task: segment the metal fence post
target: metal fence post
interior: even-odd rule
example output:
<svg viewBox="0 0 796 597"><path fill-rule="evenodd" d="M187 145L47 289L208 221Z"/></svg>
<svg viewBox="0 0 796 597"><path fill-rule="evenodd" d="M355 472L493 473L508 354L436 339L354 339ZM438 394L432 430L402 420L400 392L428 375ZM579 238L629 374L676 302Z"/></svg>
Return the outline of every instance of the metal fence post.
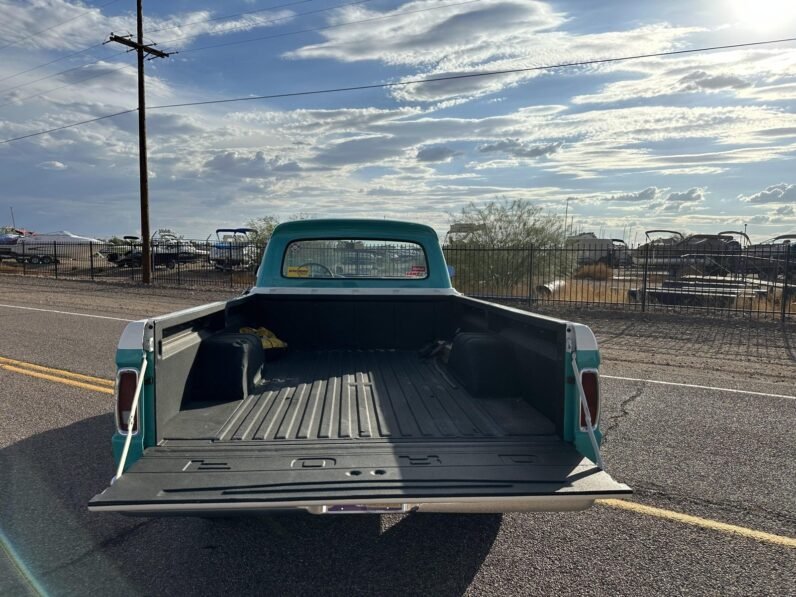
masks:
<svg viewBox="0 0 796 597"><path fill-rule="evenodd" d="M24 242L24 238L23 236L22 251L22 260L23 276L27 275L26 274L26 243Z"/></svg>
<svg viewBox="0 0 796 597"><path fill-rule="evenodd" d="M789 296L788 284L790 257L790 245L785 245L784 248L785 256L785 260L781 304L781 322L785 322L787 313L789 312L788 303Z"/></svg>
<svg viewBox="0 0 796 597"><path fill-rule="evenodd" d="M232 241L231 239L228 248L228 258L227 265L229 272L229 285L231 289L233 286L233 278L232 257Z"/></svg>
<svg viewBox="0 0 796 597"><path fill-rule="evenodd" d="M530 309L532 302L533 279L534 255L534 248L532 243L528 249L528 275L527 294L527 298L528 308Z"/></svg>
<svg viewBox="0 0 796 597"><path fill-rule="evenodd" d="M182 244L182 240L177 240L177 255L176 259L177 279L177 285L180 286L181 284L181 260L180 255L181 257L183 247Z"/></svg>
<svg viewBox="0 0 796 597"><path fill-rule="evenodd" d="M90 241L89 244L90 256L89 254L90 266L90 278L93 282L94 280L94 258L93 241Z"/></svg>
<svg viewBox="0 0 796 597"><path fill-rule="evenodd" d="M650 248L648 245L645 249L645 256L643 272L642 286L641 307L641 311L646 312L647 285L648 285L648 268Z"/></svg>
<svg viewBox="0 0 796 597"><path fill-rule="evenodd" d="M57 241L53 241L53 260L55 276L55 279L58 279L58 264L57 245Z"/></svg>

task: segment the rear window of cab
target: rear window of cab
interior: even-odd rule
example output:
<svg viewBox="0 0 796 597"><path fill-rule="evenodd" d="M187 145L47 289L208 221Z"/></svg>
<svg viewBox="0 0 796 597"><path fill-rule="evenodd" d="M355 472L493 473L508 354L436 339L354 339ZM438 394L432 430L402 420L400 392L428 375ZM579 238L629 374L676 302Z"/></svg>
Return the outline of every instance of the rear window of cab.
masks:
<svg viewBox="0 0 796 597"><path fill-rule="evenodd" d="M426 255L422 246L416 242L404 241L361 239L304 239L290 242L285 250L282 265L282 276L286 278L343 279L419 280L428 278L428 268Z"/></svg>

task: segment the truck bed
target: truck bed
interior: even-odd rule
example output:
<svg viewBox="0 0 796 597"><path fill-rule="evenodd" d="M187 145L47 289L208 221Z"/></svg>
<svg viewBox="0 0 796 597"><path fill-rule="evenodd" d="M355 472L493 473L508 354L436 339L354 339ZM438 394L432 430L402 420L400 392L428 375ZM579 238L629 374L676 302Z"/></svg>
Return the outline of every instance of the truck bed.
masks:
<svg viewBox="0 0 796 597"><path fill-rule="evenodd" d="M474 398L447 372L439 358L424 358L416 351L382 350L293 350L281 359L266 364L266 382L245 400L229 403L220 395L218 402L199 403L178 413L164 431L164 443L196 439L226 442L358 441L387 440L394 442L463 439L474 441L530 436L551 436L556 432L553 424L521 398Z"/></svg>
<svg viewBox="0 0 796 597"><path fill-rule="evenodd" d="M89 509L141 515L248 513L287 509L317 513L421 511L456 512L560 511L588 508L595 499L631 493L576 449L574 441L562 439L568 431L565 409L565 344L568 324L458 296L256 295L175 315L154 324L154 412L150 414L154 440L112 485L90 500ZM248 359L242 339L222 339L243 327L267 327L290 346L280 358L268 358L261 377L262 357ZM428 358L421 348L441 341L450 346L449 367L442 354Z"/></svg>

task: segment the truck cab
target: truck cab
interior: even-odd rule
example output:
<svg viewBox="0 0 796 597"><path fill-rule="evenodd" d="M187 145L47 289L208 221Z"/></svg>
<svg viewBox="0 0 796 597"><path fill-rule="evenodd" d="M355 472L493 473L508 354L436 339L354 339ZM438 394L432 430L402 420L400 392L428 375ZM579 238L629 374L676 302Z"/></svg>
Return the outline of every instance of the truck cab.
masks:
<svg viewBox="0 0 796 597"><path fill-rule="evenodd" d="M465 297L453 288L435 231L421 224L379 220L310 220L282 224L274 230L258 271L256 285L241 297L128 324L117 349L116 430L111 441L117 468L110 486L90 500L89 510L144 515L207 515L295 510L313 513L564 511L588 508L596 499L631 493L630 488L611 479L601 460L599 353L594 336L586 326Z"/></svg>

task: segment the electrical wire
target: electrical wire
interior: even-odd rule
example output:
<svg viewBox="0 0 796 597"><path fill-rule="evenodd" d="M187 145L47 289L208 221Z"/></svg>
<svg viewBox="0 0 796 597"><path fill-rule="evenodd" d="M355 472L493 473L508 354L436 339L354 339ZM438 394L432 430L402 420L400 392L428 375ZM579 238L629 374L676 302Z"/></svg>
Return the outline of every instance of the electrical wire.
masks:
<svg viewBox="0 0 796 597"><path fill-rule="evenodd" d="M95 10L99 10L119 1L120 0L110 0L110 1L82 12L66 20L40 30L14 41L0 47L0 51L15 45L21 42L34 37L78 19L83 17Z"/></svg>
<svg viewBox="0 0 796 597"><path fill-rule="evenodd" d="M258 22L258 26L294 19L300 17L318 14L341 8L369 3L375 0L355 0L355 1L305 12ZM262 39L270 39L272 36L264 36L249 39L198 48L194 48L187 50L181 50L180 53L185 53L205 49L258 41ZM160 42L160 45L163 45L204 36L207 33L200 33L191 35L183 36ZM239 30L247 30L253 28L250 24L228 28L222 31L226 33ZM455 6L455 4L433 7L425 10L433 10L443 8L446 6ZM314 29L288 33L283 35L290 35L316 30ZM395 15L386 15L380 18L402 16L397 14ZM344 24L354 24L362 21L352 21ZM469 0L473 2L482 0ZM400 14L412 14L410 12Z"/></svg>
<svg viewBox="0 0 796 597"><path fill-rule="evenodd" d="M77 122L35 133L29 134L6 140L0 142L2 144L29 138L45 134L59 131L95 122L138 111L137 107L114 113L105 115L91 119Z"/></svg>
<svg viewBox="0 0 796 597"><path fill-rule="evenodd" d="M228 19L280 9L315 1L316 0L298 0L292 2L254 10L227 15L192 21L173 26L163 27L156 29L148 30L148 34L164 31L184 28L185 27Z"/></svg>
<svg viewBox="0 0 796 597"><path fill-rule="evenodd" d="M81 69L85 67L93 65L103 61L114 61L119 59L119 57L106 57L101 57L93 61L37 78L5 89L0 92L2 94L42 81L46 80ZM128 54L128 51L121 51L113 53L123 55Z"/></svg>
<svg viewBox="0 0 796 597"><path fill-rule="evenodd" d="M148 106L150 110L261 100L326 94L366 90L402 87L444 81L478 78L545 70L554 70L651 58L672 56L778 44L796 41L796 37L777 39L685 49L608 58L561 63L549 65L467 73L395 82L301 91L264 95L229 98ZM1 141L0 145L54 132L137 111L137 107L111 114Z"/></svg>
<svg viewBox="0 0 796 597"><path fill-rule="evenodd" d="M289 16L262 21L256 24L263 25L284 21L307 15L317 14L340 8L367 3L375 0L357 0L352 2ZM97 63L107 58L100 59L54 73L13 86L0 91L0 94L65 74ZM6 80L62 60L97 47L103 42L68 55L6 77L0 80ZM203 36L205 33L174 38L160 43L161 46L167 44ZM308 29L279 35L278 37L297 34L315 30L316 29ZM224 33L240 29L251 29L250 25L228 28ZM207 49L207 46L195 49L182 50L181 53ZM256 38L249 40L245 40L236 43L246 43L259 40L262 38ZM342 26L348 24L355 24L362 21L353 21L334 26ZM261 39L269 39L273 36L266 36ZM469 0L470 3L482 0ZM443 5L432 9L444 8ZM458 4L451 4L445 6L455 6ZM122 55L128 52L117 52ZM401 15L385 15L389 17ZM301 0L307 2L312 0Z"/></svg>
<svg viewBox="0 0 796 597"><path fill-rule="evenodd" d="M41 64L32 67L22 71L19 71L10 75L0 78L0 82L17 77L23 74L26 74L33 71L67 59L86 52L95 48L103 46L104 41L82 49Z"/></svg>
<svg viewBox="0 0 796 597"><path fill-rule="evenodd" d="M315 1L316 0L298 0L296 1L282 4L266 8L199 20L189 22L171 26L148 30L148 34L164 31L173 30L200 24L222 20L285 8ZM1 78L0 82L16 77L67 59L103 45L106 42L101 42L69 54ZM103 5L96 8L101 8L108 5ZM197 37L195 36L185 36L188 37Z"/></svg>
<svg viewBox="0 0 796 597"><path fill-rule="evenodd" d="M386 88L392 88L446 81L495 76L545 70L553 70L643 59L740 48L775 44L796 41L796 37L771 40L724 45L633 55L620 57L588 60L548 65L457 74L387 83L370 84L344 87L254 96L249 96L151 106L148 109L158 109L238 102L335 93Z"/></svg>
<svg viewBox="0 0 796 597"><path fill-rule="evenodd" d="M124 64L117 68L92 74L76 81L25 96L0 104L0 108L2 108L22 101L31 99L81 83L90 80L103 77L128 68L132 68L133 64Z"/></svg>
<svg viewBox="0 0 796 597"><path fill-rule="evenodd" d="M465 0L464 2L452 3L417 10L350 21L342 23L275 34L242 40L182 50L178 53L186 53L256 41L261 41L285 37L362 23L388 19L407 15L474 3L482 0ZM97 60L64 70L4 89L0 94L32 84L62 75L102 61L107 58L99 58ZM319 13L348 6L363 4L374 0L357 0L353 2L299 14L288 17L283 17L262 22L260 24L272 23L306 15ZM168 40L162 44L201 36L193 35ZM122 51L117 54L125 54L129 52Z"/></svg>

